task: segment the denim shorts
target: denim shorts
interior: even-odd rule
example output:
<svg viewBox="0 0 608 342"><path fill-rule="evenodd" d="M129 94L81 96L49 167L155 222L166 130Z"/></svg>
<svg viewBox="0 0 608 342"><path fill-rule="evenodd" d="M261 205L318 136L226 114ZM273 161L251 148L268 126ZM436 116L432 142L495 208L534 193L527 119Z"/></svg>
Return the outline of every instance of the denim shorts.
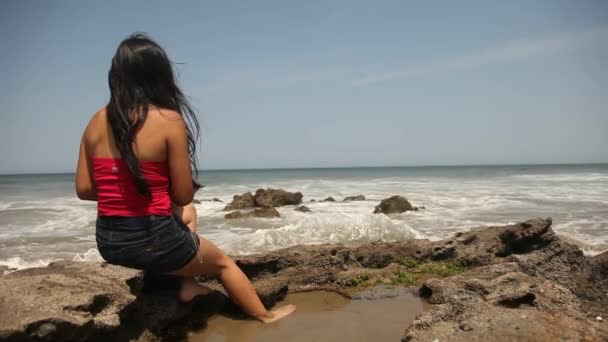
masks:
<svg viewBox="0 0 608 342"><path fill-rule="evenodd" d="M98 249L102 257L109 263L160 274L179 270L189 262L197 255L200 244L199 236L190 230L178 217L150 215L150 216L127 217L99 216L96 222L96 238Z"/></svg>

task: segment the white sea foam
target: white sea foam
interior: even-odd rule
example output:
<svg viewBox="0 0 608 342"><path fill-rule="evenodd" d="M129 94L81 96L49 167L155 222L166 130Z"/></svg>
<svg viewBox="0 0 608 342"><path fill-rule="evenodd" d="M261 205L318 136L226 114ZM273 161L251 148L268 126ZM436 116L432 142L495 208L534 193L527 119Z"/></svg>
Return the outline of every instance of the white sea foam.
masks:
<svg viewBox="0 0 608 342"><path fill-rule="evenodd" d="M587 182L608 181L608 175L600 173L583 173L575 174L568 173L564 174L532 174L516 175L510 176L516 179L549 182Z"/></svg>
<svg viewBox="0 0 608 342"><path fill-rule="evenodd" d="M471 227L512 223L535 217L552 217L556 233L577 240L584 252L592 254L608 249L608 168L591 167L573 171L567 167L562 171L543 168L521 171L510 169L459 168L442 170L424 169L393 174L384 170L334 171L324 175L322 171L305 171L292 173L281 171L218 173L219 181L210 182L197 195L198 199L220 198L224 203L205 201L197 205L200 232L207 238L232 254L258 253L299 244L335 243L356 240L392 240L414 238L442 239ZM27 191L21 189L28 184L5 187L0 183L3 198L0 202L0 264L19 268L44 265L54 260L100 261L101 257L95 249L94 228L95 204L78 200L72 194L73 184L66 182L57 185L37 186ZM278 208L282 218L265 219L225 220L223 208L235 195L265 187L280 188L290 191L301 191L304 195L304 203L313 213L296 212L292 206ZM405 195L415 206L425 206L425 210L388 216L371 214L380 200L395 194ZM365 194L367 201L341 202L344 196ZM338 202L317 202L329 196L334 197Z"/></svg>
<svg viewBox="0 0 608 342"><path fill-rule="evenodd" d="M99 252L96 248L92 248L87 251L83 253L78 253L74 256L72 260L74 261L85 262L99 262L103 261L103 259Z"/></svg>
<svg viewBox="0 0 608 342"><path fill-rule="evenodd" d="M329 214L290 213L286 219L287 224L275 229L241 229L238 234L234 234L228 239L219 242L229 253L238 254L257 253L302 244L337 243L356 240L377 240L390 241L420 237L426 236L409 226L403 221L393 220L384 215L364 214L347 214L343 213ZM242 225L252 225L245 221L241 221Z"/></svg>
<svg viewBox="0 0 608 342"><path fill-rule="evenodd" d="M25 260L20 257L11 257L4 260L0 260L0 265L6 266L10 269L9 272L12 270L16 270L28 268L38 267L42 267L47 266L51 262L58 260L52 259L45 259Z"/></svg>

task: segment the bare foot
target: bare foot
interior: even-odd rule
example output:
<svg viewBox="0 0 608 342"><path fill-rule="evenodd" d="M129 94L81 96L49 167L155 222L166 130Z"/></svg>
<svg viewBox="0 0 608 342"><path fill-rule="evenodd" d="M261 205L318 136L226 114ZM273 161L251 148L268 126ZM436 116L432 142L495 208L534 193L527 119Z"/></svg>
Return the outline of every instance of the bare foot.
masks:
<svg viewBox="0 0 608 342"><path fill-rule="evenodd" d="M212 290L198 282L194 278L190 277L184 277L182 279L180 292L178 296L181 302L189 302L193 300L197 296L206 295L212 292Z"/></svg>
<svg viewBox="0 0 608 342"><path fill-rule="evenodd" d="M267 311L266 314L256 317L259 320L264 323L272 323L284 318L292 313L296 310L296 305L290 304L271 310Z"/></svg>

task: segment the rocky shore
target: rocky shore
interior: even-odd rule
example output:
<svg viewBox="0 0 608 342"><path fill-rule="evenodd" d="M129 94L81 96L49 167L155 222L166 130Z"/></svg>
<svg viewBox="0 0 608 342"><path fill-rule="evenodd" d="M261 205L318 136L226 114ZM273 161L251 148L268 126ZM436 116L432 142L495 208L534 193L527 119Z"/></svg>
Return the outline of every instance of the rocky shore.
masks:
<svg viewBox="0 0 608 342"><path fill-rule="evenodd" d="M430 308L417 317L411 325L403 327L403 341L608 341L608 252L588 258L575 246L557 237L551 228L551 219L534 219L514 225L476 228L441 241L416 240L293 247L269 253L235 258L240 266L251 279L266 305L272 306L290 293L317 290L331 290L350 296L379 285L415 287L422 298L430 303ZM60 262L44 267L17 271L0 277L0 341L68 340L73 341L132 340L141 341L184 340L189 331L203 329L208 318L214 314L241 315L213 279L200 279L218 291L185 304L175 301L176 280L171 278L153 278L132 270L103 263Z"/></svg>

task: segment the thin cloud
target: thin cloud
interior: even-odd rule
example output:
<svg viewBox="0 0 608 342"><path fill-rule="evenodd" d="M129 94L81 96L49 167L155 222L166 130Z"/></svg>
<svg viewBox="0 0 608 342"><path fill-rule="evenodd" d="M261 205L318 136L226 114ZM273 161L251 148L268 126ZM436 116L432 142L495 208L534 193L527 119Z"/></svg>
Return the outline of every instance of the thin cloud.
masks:
<svg viewBox="0 0 608 342"><path fill-rule="evenodd" d="M608 43L608 27L602 27L583 31L556 35L534 40L520 40L511 42L495 47L476 51L469 54L434 63L426 64L414 68L410 67L384 73L362 77L351 83L355 86L362 86L387 81L404 79L425 74L442 72L465 69L483 66L502 64L538 56L555 54L562 51L580 48L587 46L596 45L601 42Z"/></svg>

